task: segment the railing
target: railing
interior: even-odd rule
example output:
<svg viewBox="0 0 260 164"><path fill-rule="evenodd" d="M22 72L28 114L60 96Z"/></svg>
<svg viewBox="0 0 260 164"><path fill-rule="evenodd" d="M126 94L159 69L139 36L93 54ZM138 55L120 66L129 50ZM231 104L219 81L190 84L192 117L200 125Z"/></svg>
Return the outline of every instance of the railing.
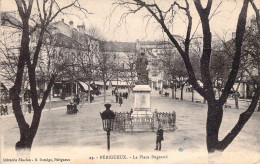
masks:
<svg viewBox="0 0 260 164"><path fill-rule="evenodd" d="M170 113L160 112L155 111L152 116L143 116L141 117L133 116L132 117L130 112L115 112L116 115L114 123L114 130L117 131L154 131L158 126L158 124L162 125L163 129L166 130L173 130L175 129L176 117L176 113L174 112Z"/></svg>
<svg viewBox="0 0 260 164"><path fill-rule="evenodd" d="M159 112L155 111L154 113L154 117L156 120L157 124L158 124L162 125L165 130L168 129L166 130L171 130L171 128L174 128L176 123L176 113L174 111L171 113L163 112Z"/></svg>
<svg viewBox="0 0 260 164"><path fill-rule="evenodd" d="M117 131L125 131L126 129L126 125L130 123L127 122L131 122L131 113L129 112L115 112L116 115L114 123L114 130Z"/></svg>

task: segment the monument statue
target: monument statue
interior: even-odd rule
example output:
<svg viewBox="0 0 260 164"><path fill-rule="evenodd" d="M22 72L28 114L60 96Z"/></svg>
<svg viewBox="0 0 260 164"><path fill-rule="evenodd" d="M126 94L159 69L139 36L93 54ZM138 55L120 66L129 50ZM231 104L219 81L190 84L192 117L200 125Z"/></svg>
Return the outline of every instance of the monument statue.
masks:
<svg viewBox="0 0 260 164"><path fill-rule="evenodd" d="M145 53L142 53L138 55L136 63L136 70L138 78L137 84L142 85L147 85L149 80L147 67L148 63L148 59L146 58Z"/></svg>

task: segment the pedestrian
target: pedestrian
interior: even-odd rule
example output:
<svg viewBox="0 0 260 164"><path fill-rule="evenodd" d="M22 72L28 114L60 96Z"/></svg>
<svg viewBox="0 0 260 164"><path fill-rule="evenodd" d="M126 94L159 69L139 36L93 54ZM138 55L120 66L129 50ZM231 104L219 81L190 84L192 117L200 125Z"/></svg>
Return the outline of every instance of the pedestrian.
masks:
<svg viewBox="0 0 260 164"><path fill-rule="evenodd" d="M5 105L4 110L5 114L9 115L8 114L8 109L7 105Z"/></svg>
<svg viewBox="0 0 260 164"><path fill-rule="evenodd" d="M128 97L128 92L126 92L126 100Z"/></svg>
<svg viewBox="0 0 260 164"><path fill-rule="evenodd" d="M76 95L74 95L73 102L76 103L77 103L77 99Z"/></svg>
<svg viewBox="0 0 260 164"><path fill-rule="evenodd" d="M120 107L122 103L123 105L123 100L121 95L119 98L119 101Z"/></svg>
<svg viewBox="0 0 260 164"><path fill-rule="evenodd" d="M90 102L91 104L94 99L94 97L92 93L90 95Z"/></svg>
<svg viewBox="0 0 260 164"><path fill-rule="evenodd" d="M32 111L31 106L30 100L27 105L28 109L28 113L31 113L31 109Z"/></svg>
<svg viewBox="0 0 260 164"><path fill-rule="evenodd" d="M77 99L77 103L79 106L80 100L80 98L78 94Z"/></svg>
<svg viewBox="0 0 260 164"><path fill-rule="evenodd" d="M161 141L164 140L163 135L163 130L161 125L159 123L157 132L156 135L157 133L156 142L156 148L153 150L159 150L160 152L161 148Z"/></svg>
<svg viewBox="0 0 260 164"><path fill-rule="evenodd" d="M3 105L2 103L1 108L1 115L3 115L5 110L4 106Z"/></svg>
<svg viewBox="0 0 260 164"><path fill-rule="evenodd" d="M133 109L131 107L130 114L130 116L133 112Z"/></svg>
<svg viewBox="0 0 260 164"><path fill-rule="evenodd" d="M74 103L73 108L73 113L78 113L79 112L77 108L77 103Z"/></svg>
<svg viewBox="0 0 260 164"><path fill-rule="evenodd" d="M80 97L80 99L82 102L80 107L83 107L85 103L85 97L83 92L81 92Z"/></svg>
<svg viewBox="0 0 260 164"><path fill-rule="evenodd" d="M119 99L118 94L118 93L115 94L116 98L116 103L118 103L118 97Z"/></svg>
<svg viewBox="0 0 260 164"><path fill-rule="evenodd" d="M75 98L76 96L75 101L78 106L80 101L79 95L80 94L76 94L75 96Z"/></svg>

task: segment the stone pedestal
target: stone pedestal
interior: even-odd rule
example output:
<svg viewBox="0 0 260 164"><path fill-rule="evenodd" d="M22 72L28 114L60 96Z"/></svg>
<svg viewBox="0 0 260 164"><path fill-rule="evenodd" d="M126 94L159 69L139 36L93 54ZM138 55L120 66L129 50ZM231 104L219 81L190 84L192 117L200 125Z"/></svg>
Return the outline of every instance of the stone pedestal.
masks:
<svg viewBox="0 0 260 164"><path fill-rule="evenodd" d="M134 103L132 116L137 117L141 117L150 116L150 117L152 116L151 107L150 97L151 87L150 89L149 85L137 85L133 88L134 98Z"/></svg>

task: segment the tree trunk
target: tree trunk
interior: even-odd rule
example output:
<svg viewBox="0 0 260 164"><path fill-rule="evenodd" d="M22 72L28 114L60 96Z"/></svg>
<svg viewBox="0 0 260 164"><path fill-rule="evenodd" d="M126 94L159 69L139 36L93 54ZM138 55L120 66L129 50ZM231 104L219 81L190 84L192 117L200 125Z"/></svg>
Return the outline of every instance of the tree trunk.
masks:
<svg viewBox="0 0 260 164"><path fill-rule="evenodd" d="M163 85L162 83L161 91L161 95L163 95L164 90Z"/></svg>
<svg viewBox="0 0 260 164"><path fill-rule="evenodd" d="M26 107L24 97L25 92L23 88L21 91L21 110L25 112L26 112Z"/></svg>
<svg viewBox="0 0 260 164"><path fill-rule="evenodd" d="M191 89L192 95L192 102L194 102L194 91L195 90Z"/></svg>
<svg viewBox="0 0 260 164"><path fill-rule="evenodd" d="M239 109L238 96L237 92L234 93L235 103L235 108L238 109Z"/></svg>
<svg viewBox="0 0 260 164"><path fill-rule="evenodd" d="M31 128L27 123L21 132L20 130L21 138L20 136L20 141L17 142L15 146L16 150L31 150L32 144L38 129L40 121L42 109L38 108L34 108L34 111L32 123Z"/></svg>
<svg viewBox="0 0 260 164"><path fill-rule="evenodd" d="M177 84L175 84L174 87L175 93L174 91L175 97L176 100L177 96L176 98L177 88Z"/></svg>
<svg viewBox="0 0 260 164"><path fill-rule="evenodd" d="M223 107L219 105L220 104L216 102L218 101L212 100L208 100L208 110L206 127L206 131L207 137L206 135L207 146L208 152L211 153L215 152L215 150L217 150L218 143L219 143L218 139L219 129L222 121L223 113Z"/></svg>
<svg viewBox="0 0 260 164"><path fill-rule="evenodd" d="M183 100L183 94L184 84L181 84L181 95L180 100Z"/></svg>
<svg viewBox="0 0 260 164"><path fill-rule="evenodd" d="M248 108L245 112L241 113L238 121L236 124L229 133L225 136L223 140L221 141L218 140L219 129L222 121L223 115L223 106L220 104L225 104L219 100L218 101L210 99L208 101L208 108L207 123L206 127L207 139L207 144L208 152L211 153L215 152L216 150L219 151L224 151L228 146L236 137L253 114L258 102L260 93L260 89L259 85L258 85L254 95L250 104Z"/></svg>
<svg viewBox="0 0 260 164"><path fill-rule="evenodd" d="M88 105L90 105L91 98L91 94L90 91L91 93L90 88L90 80L88 80Z"/></svg>
<svg viewBox="0 0 260 164"><path fill-rule="evenodd" d="M106 82L104 82L104 103L106 103Z"/></svg>
<svg viewBox="0 0 260 164"><path fill-rule="evenodd" d="M70 89L71 93L71 102L73 102L73 80L71 80L71 89L70 87L71 91Z"/></svg>
<svg viewBox="0 0 260 164"><path fill-rule="evenodd" d="M25 88L25 84L27 71L25 69L24 74L24 76L22 81L21 90L21 96L22 100L21 109L23 111L25 111L26 107L24 97L26 91ZM30 97L29 98L30 100Z"/></svg>
<svg viewBox="0 0 260 164"><path fill-rule="evenodd" d="M256 111L260 112L260 100L257 101L259 101L258 106L258 110Z"/></svg>
<svg viewBox="0 0 260 164"><path fill-rule="evenodd" d="M17 142L15 146L16 150L18 150L26 148L31 148L29 147L27 142L25 142L27 139L27 134L29 127L29 126L26 122L24 116L22 112L21 107L20 101L19 94L15 93L15 90L14 93L12 100L12 107L14 111L15 116L18 123L19 128L20 132L20 141Z"/></svg>
<svg viewBox="0 0 260 164"><path fill-rule="evenodd" d="M174 86L172 86L172 99L176 98L175 97L175 93L174 90L175 90Z"/></svg>
<svg viewBox="0 0 260 164"><path fill-rule="evenodd" d="M16 120L17 121L20 132L20 141L17 142L15 146L17 150L21 148L29 148L27 142L23 142L26 140L29 126L26 122L23 114L21 109L20 98L19 96L21 92L21 88L23 79L25 60L27 54L28 56L29 52L29 41L30 43L29 34L29 26L28 19L23 19L23 26L21 44L20 53L17 66L17 70L15 80L14 86L10 89L10 96L12 100L12 106Z"/></svg>
<svg viewBox="0 0 260 164"><path fill-rule="evenodd" d="M49 110L51 110L52 95L50 91L49 96Z"/></svg>
<svg viewBox="0 0 260 164"><path fill-rule="evenodd" d="M260 89L259 84L258 86L253 97L251 102L248 108L245 112L241 113L239 119L236 124L230 132L226 135L222 141L221 140L217 146L217 150L224 151L228 146L236 137L239 133L250 118L254 112L258 102L260 93Z"/></svg>
<svg viewBox="0 0 260 164"><path fill-rule="evenodd" d="M130 96L131 87L131 83L128 87L128 96Z"/></svg>

